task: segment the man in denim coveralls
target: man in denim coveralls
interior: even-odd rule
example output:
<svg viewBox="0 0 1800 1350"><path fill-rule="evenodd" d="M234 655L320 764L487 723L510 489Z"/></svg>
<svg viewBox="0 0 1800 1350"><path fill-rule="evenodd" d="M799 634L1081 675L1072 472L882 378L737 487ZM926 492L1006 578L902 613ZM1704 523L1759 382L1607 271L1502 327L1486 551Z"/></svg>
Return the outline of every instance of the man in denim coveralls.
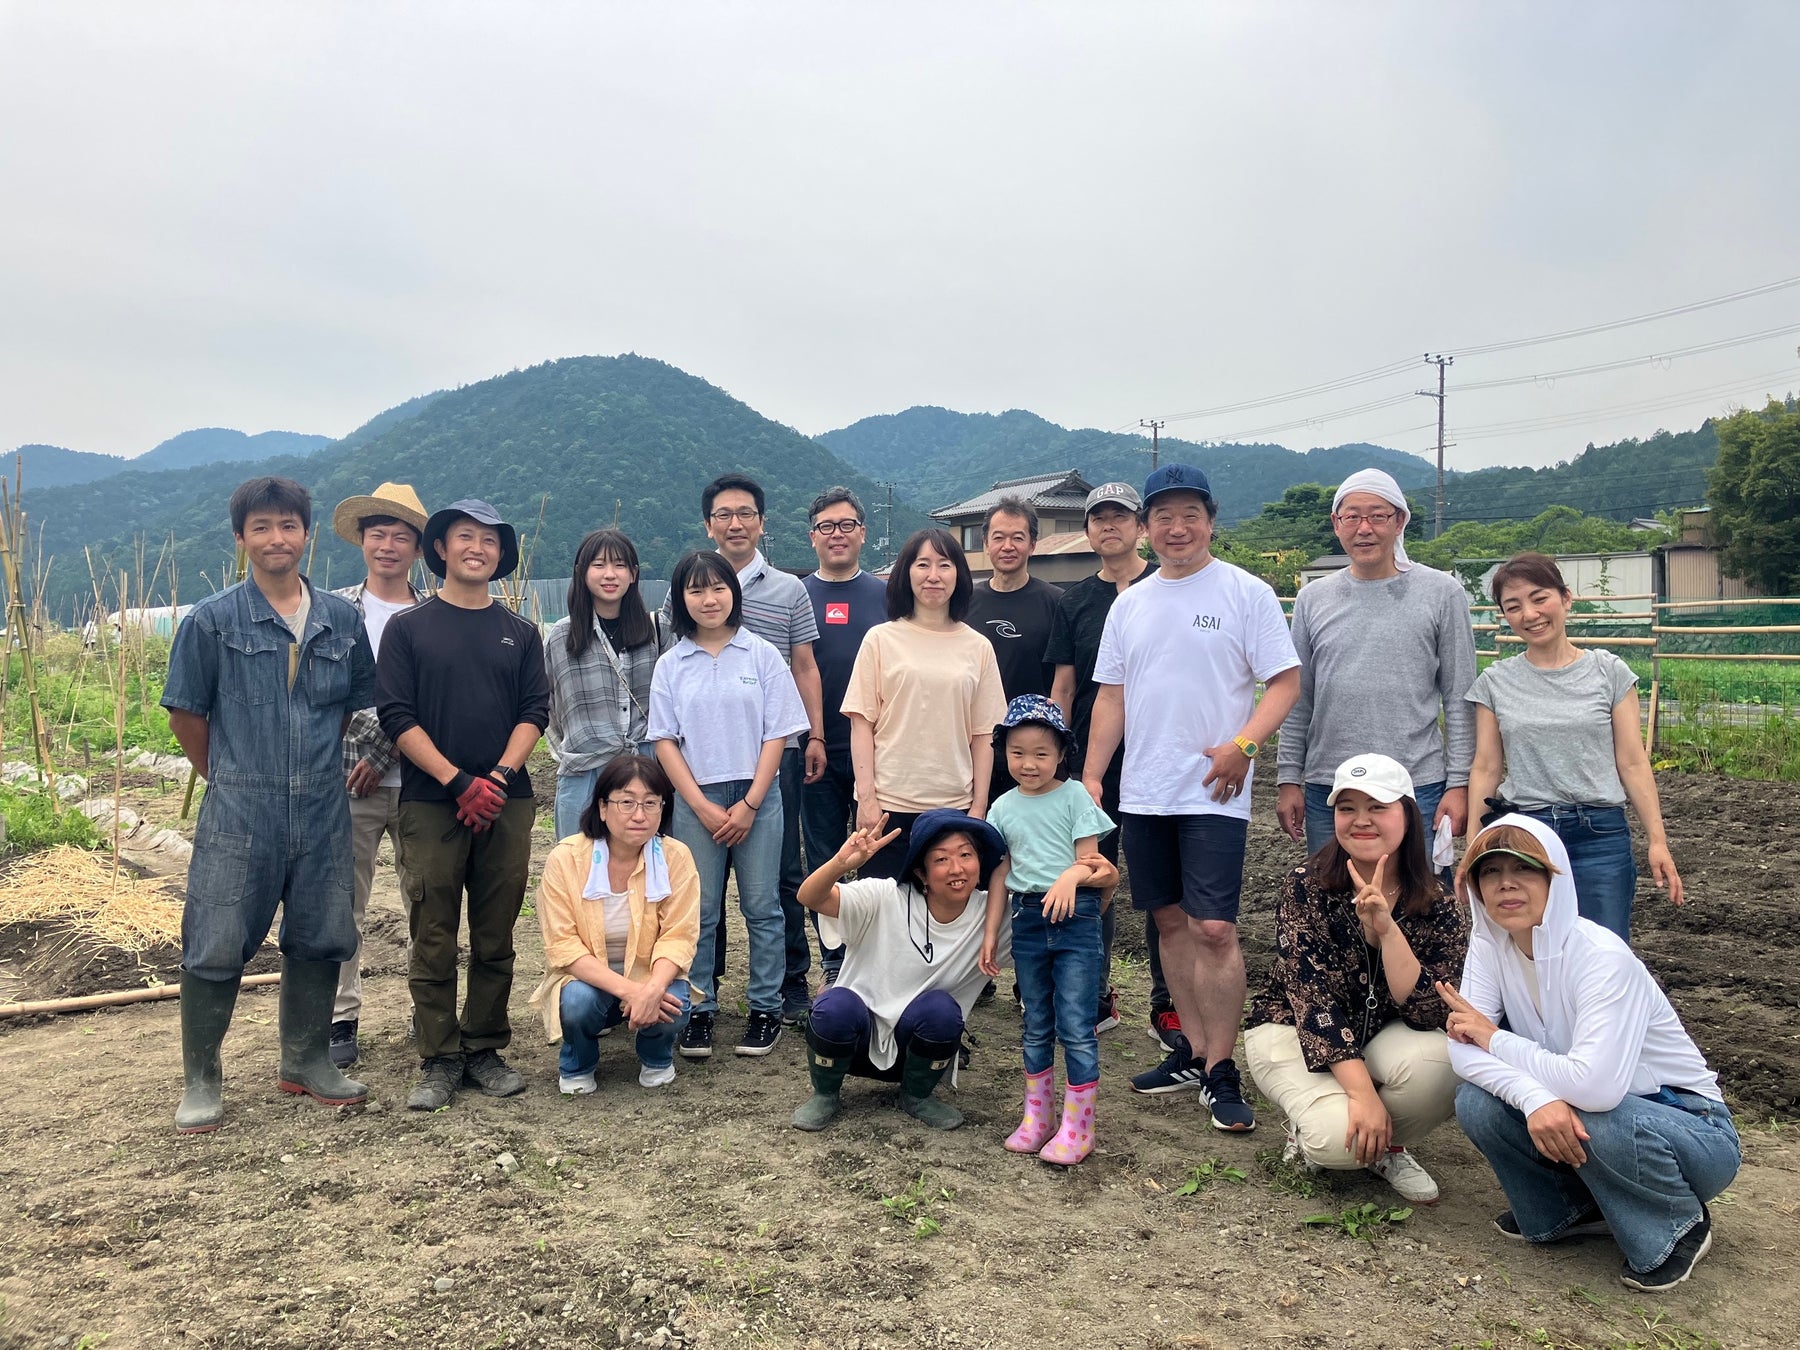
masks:
<svg viewBox="0 0 1800 1350"><path fill-rule="evenodd" d="M374 661L359 614L350 602L313 588L299 570L312 517L308 490L291 480L261 476L239 486L229 501L233 533L249 564L249 578L199 602L176 631L162 703L189 763L209 782L198 818L184 910L181 1006L185 1090L175 1117L179 1133L217 1130L223 1116L220 1050L246 965L259 949L281 905L280 1089L338 1106L361 1103L365 1085L345 1078L328 1057L328 1036L339 966L356 953L350 824L341 766L341 736L352 712L373 702Z"/></svg>

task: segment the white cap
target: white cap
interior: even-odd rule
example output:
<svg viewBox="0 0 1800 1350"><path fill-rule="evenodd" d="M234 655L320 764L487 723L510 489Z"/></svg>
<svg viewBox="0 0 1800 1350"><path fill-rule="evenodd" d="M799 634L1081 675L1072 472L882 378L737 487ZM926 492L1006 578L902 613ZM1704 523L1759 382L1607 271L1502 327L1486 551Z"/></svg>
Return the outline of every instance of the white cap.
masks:
<svg viewBox="0 0 1800 1350"><path fill-rule="evenodd" d="M1337 769L1327 804L1334 804L1339 794L1348 789L1355 789L1366 793L1377 802L1388 803L1415 796L1415 789L1409 772L1395 760L1381 754L1365 753L1346 760Z"/></svg>

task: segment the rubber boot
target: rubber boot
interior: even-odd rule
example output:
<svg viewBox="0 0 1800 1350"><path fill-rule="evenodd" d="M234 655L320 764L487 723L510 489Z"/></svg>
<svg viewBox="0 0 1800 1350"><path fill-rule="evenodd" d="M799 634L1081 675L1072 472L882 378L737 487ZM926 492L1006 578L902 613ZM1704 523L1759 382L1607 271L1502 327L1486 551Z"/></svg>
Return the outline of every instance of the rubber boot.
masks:
<svg viewBox="0 0 1800 1350"><path fill-rule="evenodd" d="M330 1106L357 1105L366 1100L367 1086L344 1076L329 1057L329 1035L340 963L284 958L279 1003L281 1058L279 1086L282 1091L305 1095Z"/></svg>
<svg viewBox="0 0 1800 1350"><path fill-rule="evenodd" d="M1019 1153L1036 1153L1055 1132L1054 1116L1051 1101L1054 1083L1054 1071L1052 1067L1039 1074L1025 1074L1023 1118L1020 1125L1003 1144L1007 1150Z"/></svg>
<svg viewBox="0 0 1800 1350"><path fill-rule="evenodd" d="M814 1033L809 1027L806 1034L809 1074L813 1093L793 1114L792 1123L795 1128L811 1132L822 1130L839 1112L841 1087L855 1052L855 1047L828 1041Z"/></svg>
<svg viewBox="0 0 1800 1350"><path fill-rule="evenodd" d="M1038 1154L1041 1160L1058 1165L1071 1166L1085 1159L1091 1151L1094 1143L1094 1104L1097 1092L1097 1081L1083 1086L1066 1085L1060 1129Z"/></svg>
<svg viewBox="0 0 1800 1350"><path fill-rule="evenodd" d="M209 981L183 971L180 982L180 1013L185 1087L175 1118L176 1132L186 1134L210 1132L218 1128L223 1120L221 1045L230 1023L241 982L241 976L225 981Z"/></svg>
<svg viewBox="0 0 1800 1350"><path fill-rule="evenodd" d="M902 1111L934 1129L945 1130L955 1129L964 1123L963 1114L956 1108L934 1098L932 1093L955 1061L958 1045L935 1043L915 1035L904 1050L898 1105Z"/></svg>

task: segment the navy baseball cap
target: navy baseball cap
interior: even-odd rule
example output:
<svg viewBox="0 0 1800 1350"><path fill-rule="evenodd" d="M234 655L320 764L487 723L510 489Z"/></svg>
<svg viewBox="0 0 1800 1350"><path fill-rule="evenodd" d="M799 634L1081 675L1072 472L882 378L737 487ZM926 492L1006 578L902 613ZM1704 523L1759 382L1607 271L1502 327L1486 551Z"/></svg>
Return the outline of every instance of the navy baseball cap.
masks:
<svg viewBox="0 0 1800 1350"><path fill-rule="evenodd" d="M1143 504L1146 509L1156 496L1167 491L1182 490L1197 492L1210 502L1213 498L1208 481L1204 473L1196 467L1182 464L1166 464L1154 471L1145 481L1142 497Z"/></svg>

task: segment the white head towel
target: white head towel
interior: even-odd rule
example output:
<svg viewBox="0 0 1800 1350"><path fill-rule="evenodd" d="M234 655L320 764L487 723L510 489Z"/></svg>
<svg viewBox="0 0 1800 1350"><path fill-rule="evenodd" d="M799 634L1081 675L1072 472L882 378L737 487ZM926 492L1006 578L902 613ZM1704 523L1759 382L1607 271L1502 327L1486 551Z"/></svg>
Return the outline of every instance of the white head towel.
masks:
<svg viewBox="0 0 1800 1350"><path fill-rule="evenodd" d="M1332 510L1335 515L1343 500L1349 493L1362 492L1374 494L1393 505L1400 515L1400 530L1394 540L1394 557L1397 570L1408 571L1413 565L1405 551L1404 538L1405 527L1411 516L1404 494L1395 480L1384 471L1371 468L1359 471L1348 478L1338 487L1333 499Z"/></svg>

